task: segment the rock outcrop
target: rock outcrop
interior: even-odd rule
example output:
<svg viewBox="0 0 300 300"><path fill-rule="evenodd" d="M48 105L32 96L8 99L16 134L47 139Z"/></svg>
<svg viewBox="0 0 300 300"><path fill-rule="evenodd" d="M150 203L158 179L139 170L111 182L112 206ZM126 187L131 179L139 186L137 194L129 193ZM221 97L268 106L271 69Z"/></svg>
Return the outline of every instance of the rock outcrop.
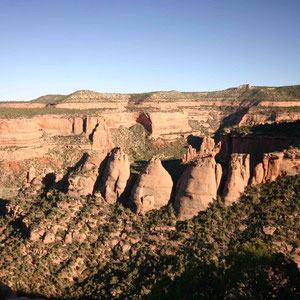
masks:
<svg viewBox="0 0 300 300"><path fill-rule="evenodd" d="M167 205L170 199L173 183L172 179L170 175L162 165L160 159L156 157L153 157L139 175L133 187L131 194L130 204L133 208L136 213L144 213L150 210L154 209L158 209L163 206Z"/></svg>
<svg viewBox="0 0 300 300"><path fill-rule="evenodd" d="M231 157L228 175L224 190L224 200L226 205L230 205L238 200L240 196L244 191L247 185L250 178L250 154L234 153L231 156Z"/></svg>
<svg viewBox="0 0 300 300"><path fill-rule="evenodd" d="M270 182L275 181L278 177L280 173L280 165L283 158L283 153L266 153L268 154L264 154L263 163L264 175L263 182Z"/></svg>
<svg viewBox="0 0 300 300"><path fill-rule="evenodd" d="M196 215L201 211L206 209L210 203L216 199L217 195L218 186L221 176L221 166L215 162L214 155L199 157L194 163L187 167L187 168L180 178L177 184L174 207L178 220L184 220L189 219Z"/></svg>
<svg viewBox="0 0 300 300"><path fill-rule="evenodd" d="M242 136L231 134L225 134L221 136L221 148L220 153L223 157L230 158L231 153L246 153L251 155L251 158L261 162L263 158L264 153L271 153L276 151L280 152L287 148L291 145L299 143L299 138L287 136L279 136L257 135L250 135Z"/></svg>
<svg viewBox="0 0 300 300"><path fill-rule="evenodd" d="M254 167L253 172L253 174L250 183L252 185L257 185L262 183L264 179L265 176L264 171L263 163L259 163Z"/></svg>
<svg viewBox="0 0 300 300"><path fill-rule="evenodd" d="M178 133L190 132L191 128L188 121L188 114L181 112L154 112L149 114L152 126L152 137L157 138L161 136L163 137L167 137L170 135L174 135L178 137Z"/></svg>
<svg viewBox="0 0 300 300"><path fill-rule="evenodd" d="M22 186L20 190L19 191L20 193L24 193L28 195L34 195L38 194L42 192L42 188L48 189L54 186L55 182L55 175L52 169L50 168L45 168L37 173L36 169L32 166L31 166L24 179L22 182Z"/></svg>
<svg viewBox="0 0 300 300"><path fill-rule="evenodd" d="M94 191L96 182L99 175L99 167L102 162L105 158L105 152L98 151L91 154L85 153L81 159L74 168L71 173L66 175L67 185L67 193L74 197L78 197L83 196L92 195Z"/></svg>
<svg viewBox="0 0 300 300"><path fill-rule="evenodd" d="M281 165L284 155L284 153L265 153L263 157L263 159L262 163L257 164L254 169L253 171L253 175L251 179L250 184L256 185L258 184L275 181L280 175L281 173Z"/></svg>
<svg viewBox="0 0 300 300"><path fill-rule="evenodd" d="M68 181L69 185L68 189L68 193L70 196L77 197L83 196L92 195L94 190L94 185L97 178L97 175L91 174L92 175L88 174L86 175L82 175L78 176L70 177Z"/></svg>
<svg viewBox="0 0 300 300"><path fill-rule="evenodd" d="M284 151L284 157L282 161L281 160L280 171L280 175L283 176L294 176L298 174L300 174L300 149L295 148L291 148Z"/></svg>
<svg viewBox="0 0 300 300"><path fill-rule="evenodd" d="M130 176L130 165L129 160L127 154L125 154L121 148L114 148L109 154L107 160L106 166L103 173L100 183L99 189L105 200L109 203L115 203L122 194L125 189L128 180Z"/></svg>
<svg viewBox="0 0 300 300"><path fill-rule="evenodd" d="M113 148L113 144L111 136L109 131L108 128L104 122L101 122L97 124L92 134L92 148L97 150L101 149L105 149L109 150Z"/></svg>
<svg viewBox="0 0 300 300"><path fill-rule="evenodd" d="M215 141L211 137L205 136L204 137L200 147L199 155L201 156L210 154L214 151L215 147Z"/></svg>
<svg viewBox="0 0 300 300"><path fill-rule="evenodd" d="M197 157L197 153L196 149L194 149L190 144L188 147L187 153L183 155L182 159L182 163L184 163L188 162L192 160L196 157Z"/></svg>

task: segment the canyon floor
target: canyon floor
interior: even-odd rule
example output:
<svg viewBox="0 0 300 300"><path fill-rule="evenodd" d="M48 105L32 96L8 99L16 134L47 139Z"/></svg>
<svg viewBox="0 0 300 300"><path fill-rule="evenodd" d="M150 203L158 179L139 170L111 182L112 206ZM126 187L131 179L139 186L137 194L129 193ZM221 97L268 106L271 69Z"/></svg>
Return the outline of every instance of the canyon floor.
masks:
<svg viewBox="0 0 300 300"><path fill-rule="evenodd" d="M28 102L0 102L0 283L0 297L5 298L21 296L49 299L247 299L295 299L299 298L300 234L300 86L270 87L241 86L215 92L154 92L138 94L105 94L89 91L78 91L69 95L47 95Z"/></svg>

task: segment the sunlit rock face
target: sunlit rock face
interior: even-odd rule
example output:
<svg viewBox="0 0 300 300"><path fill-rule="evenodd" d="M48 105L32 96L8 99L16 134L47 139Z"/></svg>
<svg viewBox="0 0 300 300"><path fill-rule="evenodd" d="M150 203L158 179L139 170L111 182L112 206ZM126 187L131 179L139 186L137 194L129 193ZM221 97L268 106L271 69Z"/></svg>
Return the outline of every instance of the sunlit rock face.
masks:
<svg viewBox="0 0 300 300"><path fill-rule="evenodd" d="M222 169L220 165L215 162L214 154L207 156L199 157L196 162L187 167L187 168L180 178L177 184L174 207L179 220L185 220L191 218L207 208L209 204L215 200L217 196L218 185L219 185L222 174Z"/></svg>
<svg viewBox="0 0 300 300"><path fill-rule="evenodd" d="M215 145L214 139L210 138L212 137L205 136L201 144L199 154L200 156L212 154L211 153L214 151Z"/></svg>
<svg viewBox="0 0 300 300"><path fill-rule="evenodd" d="M197 157L197 154L196 149L194 149L190 144L187 151L188 152L184 154L182 158L182 162L185 163L190 161Z"/></svg>
<svg viewBox="0 0 300 300"><path fill-rule="evenodd" d="M163 166L159 158L153 157L148 163L147 165L139 175L133 187L131 194L130 205L136 213L144 213L150 210L154 209L158 209L163 206L167 205L170 199L173 183L172 179L170 175Z"/></svg>
<svg viewBox="0 0 300 300"><path fill-rule="evenodd" d="M240 196L244 191L247 185L250 178L250 155L241 153L232 153L231 157L228 175L227 174L227 179L224 190L224 200L226 205L230 205L238 200Z"/></svg>
<svg viewBox="0 0 300 300"><path fill-rule="evenodd" d="M281 174L281 165L283 160L284 154L285 153L265 153L262 162L257 164L254 168L252 177L250 183L250 184L255 185L263 183L275 181Z"/></svg>
<svg viewBox="0 0 300 300"><path fill-rule="evenodd" d="M103 172L103 176L101 173L100 176L102 177L99 188L105 200L109 203L116 203L117 199L121 196L125 189L128 180L130 176L130 164L127 153L126 155L121 148L114 148L109 154L107 160L106 166Z"/></svg>

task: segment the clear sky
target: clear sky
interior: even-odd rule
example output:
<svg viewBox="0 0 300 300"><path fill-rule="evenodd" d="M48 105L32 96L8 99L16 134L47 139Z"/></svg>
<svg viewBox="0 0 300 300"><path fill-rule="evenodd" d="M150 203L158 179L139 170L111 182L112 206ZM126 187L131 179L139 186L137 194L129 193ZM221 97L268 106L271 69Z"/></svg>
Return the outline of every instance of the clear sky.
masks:
<svg viewBox="0 0 300 300"><path fill-rule="evenodd" d="M79 0L0 0L0 100L29 100L45 94L66 94L82 89L87 89L102 92L120 92L124 93L163 90L197 91L217 90L244 84L277 86L284 85L300 84L300 0L294 0Z"/></svg>

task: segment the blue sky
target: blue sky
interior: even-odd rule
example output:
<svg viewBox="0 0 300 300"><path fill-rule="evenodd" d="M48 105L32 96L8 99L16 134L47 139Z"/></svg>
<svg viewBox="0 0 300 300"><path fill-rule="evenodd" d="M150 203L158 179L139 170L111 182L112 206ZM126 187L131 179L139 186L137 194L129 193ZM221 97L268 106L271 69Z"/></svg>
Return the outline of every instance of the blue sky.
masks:
<svg viewBox="0 0 300 300"><path fill-rule="evenodd" d="M181 0L110 0L0 0L0 100L30 100L41 95L58 93L67 94L82 89L88 89L100 92L120 92L124 93L163 90L195 91L218 90L246 83L272 86L300 84L300 0Z"/></svg>

